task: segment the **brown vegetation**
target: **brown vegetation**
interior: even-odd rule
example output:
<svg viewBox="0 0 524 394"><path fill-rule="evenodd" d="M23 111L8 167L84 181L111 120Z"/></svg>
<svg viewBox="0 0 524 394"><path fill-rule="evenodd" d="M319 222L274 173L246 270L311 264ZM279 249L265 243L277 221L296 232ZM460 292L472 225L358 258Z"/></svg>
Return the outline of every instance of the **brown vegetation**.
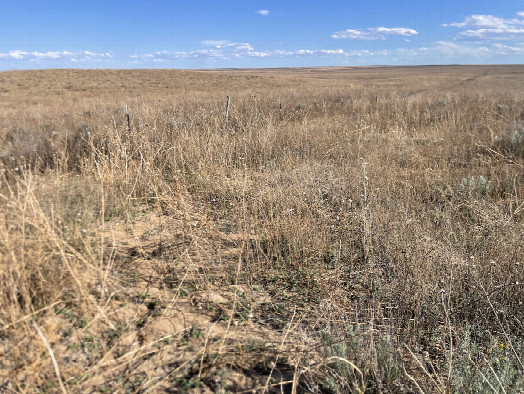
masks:
<svg viewBox="0 0 524 394"><path fill-rule="evenodd" d="M13 392L55 391L82 392L227 391L352 392L515 392L523 390L524 241L524 68L520 66L451 66L217 71L131 70L113 71L51 70L0 73L0 389ZM232 99L227 123L225 116L226 95ZM125 120L125 104L130 108L130 131Z"/></svg>

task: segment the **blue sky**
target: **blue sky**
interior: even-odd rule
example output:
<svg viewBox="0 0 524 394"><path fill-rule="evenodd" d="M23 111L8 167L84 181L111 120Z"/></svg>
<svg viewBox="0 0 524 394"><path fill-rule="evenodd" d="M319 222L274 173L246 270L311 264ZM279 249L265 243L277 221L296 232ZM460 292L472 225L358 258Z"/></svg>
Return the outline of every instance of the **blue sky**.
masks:
<svg viewBox="0 0 524 394"><path fill-rule="evenodd" d="M383 65L524 63L524 2L520 0L484 1L381 0L318 0L314 1L280 0L178 0L90 0L0 0L0 70L47 68L200 68Z"/></svg>

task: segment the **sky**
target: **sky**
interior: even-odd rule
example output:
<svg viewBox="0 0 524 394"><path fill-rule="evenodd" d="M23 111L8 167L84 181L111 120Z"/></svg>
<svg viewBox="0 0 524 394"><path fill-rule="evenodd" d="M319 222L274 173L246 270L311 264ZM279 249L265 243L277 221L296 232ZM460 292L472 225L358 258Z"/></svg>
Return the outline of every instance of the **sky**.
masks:
<svg viewBox="0 0 524 394"><path fill-rule="evenodd" d="M0 70L60 68L217 68L393 65L460 64L524 64L524 2L520 0L408 0L301 0L82 0L0 0Z"/></svg>

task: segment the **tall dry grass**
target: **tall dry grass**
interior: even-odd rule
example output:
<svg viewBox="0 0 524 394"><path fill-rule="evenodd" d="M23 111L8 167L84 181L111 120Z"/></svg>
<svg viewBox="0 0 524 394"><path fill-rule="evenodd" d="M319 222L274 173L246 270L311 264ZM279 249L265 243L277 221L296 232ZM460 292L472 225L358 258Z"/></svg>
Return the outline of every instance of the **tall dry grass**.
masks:
<svg viewBox="0 0 524 394"><path fill-rule="evenodd" d="M332 71L228 74L134 72L133 91L144 85L140 98L120 97L97 90L87 76L71 86L88 90L53 102L41 102L39 91L12 97L13 106L4 108L0 138L2 165L0 247L2 257L0 315L7 358L23 369L25 350L11 341L32 330L28 316L37 317L57 303L69 303L78 315L96 316L107 285L117 282L118 272L107 251L104 227L113 217L134 221L138 209L165 210L184 198L207 213L228 232L244 235L240 281L266 288L287 314L295 308L308 312L304 328L324 342L326 364L310 378L309 389L320 391L427 391L522 390L522 345L524 226L524 97L512 82L523 78L522 68L471 68ZM118 72L98 73L96 79L125 92L117 83ZM123 109L127 103L131 111L131 130L127 130ZM229 120L225 121L225 94L232 96ZM39 77L66 81L65 71ZM5 73L2 78L13 83L21 75ZM207 81L186 92L195 80ZM279 97L283 103L282 120L278 108ZM356 368L352 369L338 359L350 361ZM165 77L166 88L155 91ZM168 95L170 83L176 94Z"/></svg>

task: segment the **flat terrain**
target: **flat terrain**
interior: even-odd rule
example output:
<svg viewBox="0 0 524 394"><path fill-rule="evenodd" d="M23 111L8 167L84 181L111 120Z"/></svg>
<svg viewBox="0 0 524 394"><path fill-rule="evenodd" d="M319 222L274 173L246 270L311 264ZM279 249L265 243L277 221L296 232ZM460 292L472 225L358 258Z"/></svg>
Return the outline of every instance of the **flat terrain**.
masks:
<svg viewBox="0 0 524 394"><path fill-rule="evenodd" d="M524 392L524 286L524 65L484 66L362 67L218 70L55 70L0 72L0 391L11 392L486 392ZM226 117L226 96L232 100Z"/></svg>

